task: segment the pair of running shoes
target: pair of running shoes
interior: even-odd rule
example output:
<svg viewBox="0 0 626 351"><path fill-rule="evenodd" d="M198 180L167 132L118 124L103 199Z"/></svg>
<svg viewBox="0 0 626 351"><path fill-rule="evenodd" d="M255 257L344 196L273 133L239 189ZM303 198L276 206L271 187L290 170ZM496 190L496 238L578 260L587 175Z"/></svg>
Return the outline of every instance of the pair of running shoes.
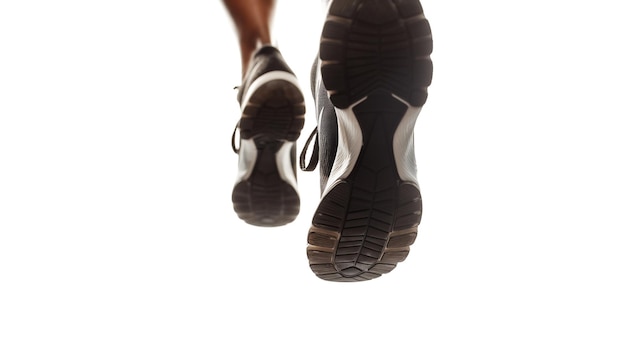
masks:
<svg viewBox="0 0 626 351"><path fill-rule="evenodd" d="M232 194L234 210L241 219L251 225L268 227L285 225L293 221L301 211L297 183L297 164L304 171L312 171L319 165L321 195L308 235L307 254L311 270L321 279L332 281L364 281L373 279L391 271L406 258L416 238L422 212L422 200L418 183L413 138L416 119L427 98L427 89L432 79L432 37L430 27L418 0L335 0L330 4L321 35L319 52L311 71L311 88L316 107L317 126L305 144L298 160L296 142L304 125L305 100L296 77L276 47L265 46L257 50L239 89L238 98L241 108L241 117L233 135L233 149L239 156L239 170Z"/></svg>

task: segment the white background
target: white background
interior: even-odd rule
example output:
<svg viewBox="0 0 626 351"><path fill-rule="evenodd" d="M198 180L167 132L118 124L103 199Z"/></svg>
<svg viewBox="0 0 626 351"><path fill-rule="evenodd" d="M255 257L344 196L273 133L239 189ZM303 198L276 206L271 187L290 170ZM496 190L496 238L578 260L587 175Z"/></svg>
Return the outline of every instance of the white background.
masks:
<svg viewBox="0 0 626 351"><path fill-rule="evenodd" d="M47 1L9 0L0 2L0 350L176 350L604 350L626 350L626 265L625 108L626 79L623 11L618 1L536 0L521 2L486 0L422 1L434 35L434 77L429 99L416 125L416 151L424 203L423 223L409 257L390 274L366 283L344 284L321 281L310 271L305 253L307 229L319 197L317 173L299 173L302 209L297 221L277 229L252 228L239 220L233 211L230 197L238 160L229 145L238 110L234 87L240 83L239 54L233 27L219 0L159 1ZM307 75L317 48L324 8L315 0L279 0L274 29L275 41L301 81L309 107L303 136L308 136L315 122Z"/></svg>

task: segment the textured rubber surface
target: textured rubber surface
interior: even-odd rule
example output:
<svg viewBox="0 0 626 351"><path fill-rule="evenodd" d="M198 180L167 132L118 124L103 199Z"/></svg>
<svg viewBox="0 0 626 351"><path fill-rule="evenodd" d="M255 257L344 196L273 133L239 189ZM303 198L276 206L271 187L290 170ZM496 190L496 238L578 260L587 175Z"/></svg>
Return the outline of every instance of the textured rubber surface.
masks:
<svg viewBox="0 0 626 351"><path fill-rule="evenodd" d="M259 87L252 95L242 110L242 117L239 125L241 139L253 139L257 150L256 160L250 176L236 184L232 193L233 207L239 218L252 225L270 227L283 225L292 222L298 215L300 208L300 200L296 189L281 177L276 155L285 142L293 142L291 164L295 165L295 142L299 136L304 124L304 115L305 111L304 98L299 88L289 82L282 80L273 80ZM295 173L295 168L286 171Z"/></svg>
<svg viewBox="0 0 626 351"><path fill-rule="evenodd" d="M400 179L394 157L393 138L398 125L403 118L416 118L409 115L406 103L419 108L425 103L432 76L432 63L429 56L432 50L432 38L429 25L417 0L334 0L329 9L320 44L321 74L332 103L339 109L352 109L363 137L363 146L354 167L347 177L336 182L331 190L324 195L314 215L308 238L307 252L311 269L320 278L332 281L360 281L373 279L391 271L408 256L410 246L415 241L422 211L421 195L417 184Z"/></svg>
<svg viewBox="0 0 626 351"><path fill-rule="evenodd" d="M286 141L297 141L304 124L305 103L302 93L298 87L284 80L272 80L259 87L251 96L247 103L243 108L242 115L239 126L241 139L249 139L253 138L258 139Z"/></svg>

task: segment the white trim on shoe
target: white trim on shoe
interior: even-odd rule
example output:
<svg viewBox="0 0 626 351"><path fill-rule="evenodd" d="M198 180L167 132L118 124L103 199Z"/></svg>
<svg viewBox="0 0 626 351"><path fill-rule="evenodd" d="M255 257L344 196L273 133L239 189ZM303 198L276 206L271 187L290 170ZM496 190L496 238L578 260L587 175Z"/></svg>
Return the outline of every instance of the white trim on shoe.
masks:
<svg viewBox="0 0 626 351"><path fill-rule="evenodd" d="M402 180L418 184L417 175L417 169L414 142L414 135L415 125L422 108L413 106L394 94L392 96L407 106L407 110L401 120L394 134L393 141L393 149L397 172L399 176Z"/></svg>
<svg viewBox="0 0 626 351"><path fill-rule="evenodd" d="M363 146L363 137L359 123L353 111L353 107L365 101L367 96L345 109L335 108L338 127L338 144L336 156L329 176L327 185L322 194L322 198L340 181L347 178L354 168ZM417 171L414 144L414 127L419 114L422 108L413 106L392 93L394 98L406 105L407 109L394 133L393 140L393 152L397 171L401 180L414 183L418 186Z"/></svg>
<svg viewBox="0 0 626 351"><path fill-rule="evenodd" d="M242 139L239 154L238 172L236 178L236 183L249 179L254 170L254 166L257 160L258 151L254 141L254 139ZM296 175L293 170L293 165L291 157L291 150L295 143L286 140L275 155L275 162L280 178L293 187L296 192L298 191Z"/></svg>
<svg viewBox="0 0 626 351"><path fill-rule="evenodd" d="M363 141L362 132L357 119L352 109L354 106L359 104L367 98L363 98L346 109L342 109L334 108L337 116L338 140L337 151L328 180L326 187L321 197L323 198L336 184L339 181L346 178L352 171L360 154L361 149L363 145Z"/></svg>
<svg viewBox="0 0 626 351"><path fill-rule="evenodd" d="M247 105L251 97L260 87L269 82L274 81L280 80L285 81L293 85L298 89L300 89L296 76L294 74L284 71L271 71L262 75L255 79L247 89L246 94L242 100L241 105L241 111L243 111Z"/></svg>

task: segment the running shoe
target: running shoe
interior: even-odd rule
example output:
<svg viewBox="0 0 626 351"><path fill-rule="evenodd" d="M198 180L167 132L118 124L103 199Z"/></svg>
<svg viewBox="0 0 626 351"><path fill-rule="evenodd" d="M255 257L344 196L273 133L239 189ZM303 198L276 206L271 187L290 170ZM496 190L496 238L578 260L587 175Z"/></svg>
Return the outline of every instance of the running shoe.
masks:
<svg viewBox="0 0 626 351"><path fill-rule="evenodd" d="M422 212L422 200L417 178L417 171L414 148L414 128L417 117L427 98L427 89L431 82L433 68L430 56L432 49L431 29L418 0L335 0L330 3L321 37L318 62L313 67L313 90L318 119L317 127L305 146L300 161L301 169L310 171L320 164L321 200L314 214L308 236L307 254L312 271L321 279L332 281L365 281L373 279L391 271L408 256L410 246L416 239ZM315 141L310 164L306 164L304 156L313 140Z"/></svg>
<svg viewBox="0 0 626 351"><path fill-rule="evenodd" d="M249 224L264 227L274 227L288 224L296 218L300 210L300 200L297 188L296 165L296 141L304 124L305 102L296 77L277 48L272 46L264 46L255 52L249 68L238 91L238 98L241 108L241 115L232 137L232 147L239 157L239 168L232 194L233 207L239 218Z"/></svg>

